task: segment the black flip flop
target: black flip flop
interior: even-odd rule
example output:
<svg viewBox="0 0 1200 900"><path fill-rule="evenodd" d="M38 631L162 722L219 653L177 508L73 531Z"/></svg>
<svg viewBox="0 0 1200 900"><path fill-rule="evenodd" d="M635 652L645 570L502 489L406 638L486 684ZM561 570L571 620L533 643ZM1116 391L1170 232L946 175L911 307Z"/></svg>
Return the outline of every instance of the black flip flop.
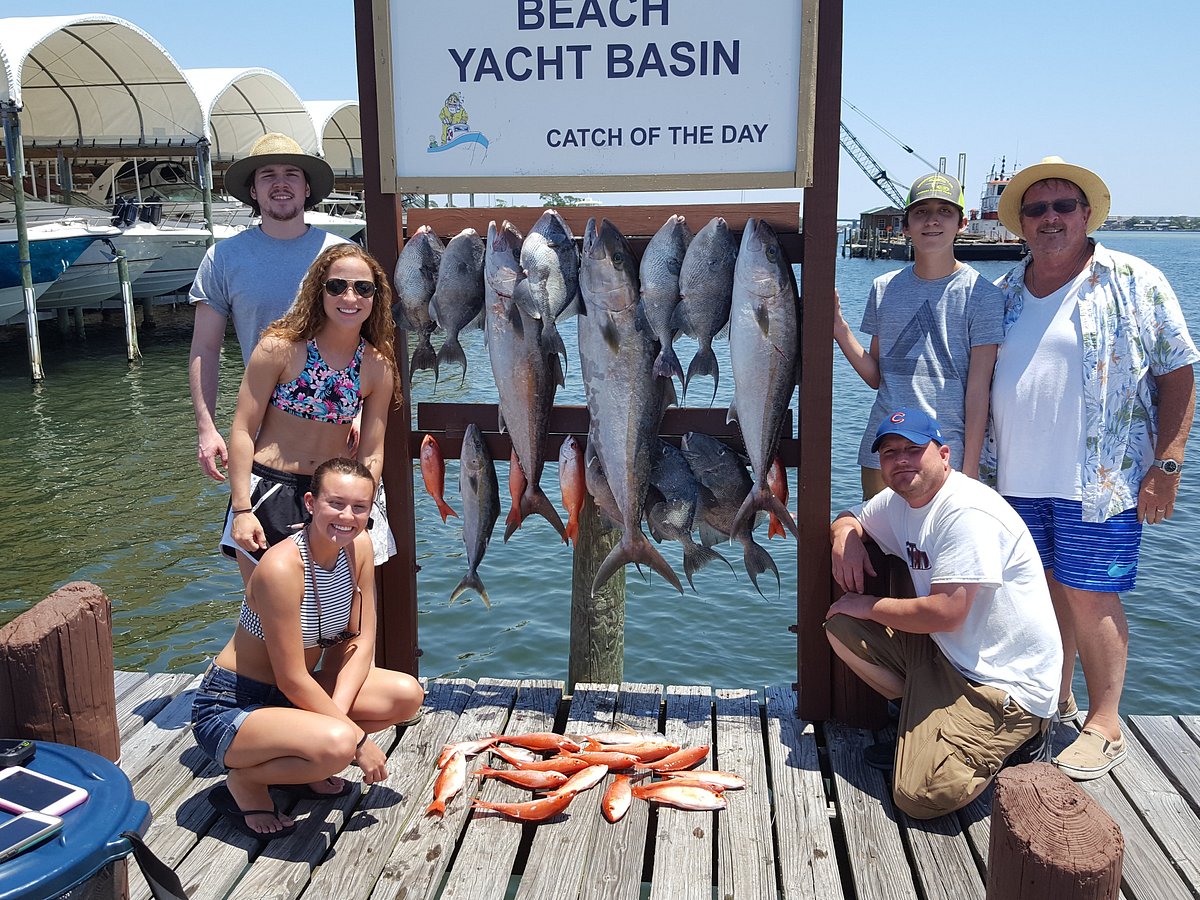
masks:
<svg viewBox="0 0 1200 900"><path fill-rule="evenodd" d="M343 778L341 790L334 792L322 792L314 790L308 783L296 784L274 784L269 787L275 789L295 798L317 800L331 800L347 796L357 788L357 783Z"/></svg>
<svg viewBox="0 0 1200 900"><path fill-rule="evenodd" d="M275 832L259 832L250 827L246 821L246 816L259 814L279 816L278 808L267 810L241 810L225 784L220 784L211 789L208 796L208 801L228 822L236 830L252 838L263 841L269 841L288 836L296 830L296 822Z"/></svg>

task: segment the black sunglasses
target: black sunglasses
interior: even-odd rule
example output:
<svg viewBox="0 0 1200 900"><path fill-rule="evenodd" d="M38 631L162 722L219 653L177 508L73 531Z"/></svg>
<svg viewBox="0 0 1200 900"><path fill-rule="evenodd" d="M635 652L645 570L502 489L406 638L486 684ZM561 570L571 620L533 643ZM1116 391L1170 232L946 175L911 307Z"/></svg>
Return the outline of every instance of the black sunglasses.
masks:
<svg viewBox="0 0 1200 900"><path fill-rule="evenodd" d="M1051 206L1055 212L1061 215L1069 214L1075 211L1079 205L1087 205L1085 201L1077 198L1070 198L1051 201L1041 201L1025 204L1020 209L1021 217L1036 218L1043 216Z"/></svg>
<svg viewBox="0 0 1200 900"><path fill-rule="evenodd" d="M347 288L352 286L356 294L363 299L368 299L374 296L377 289L374 282L365 280L356 280L352 282L342 278L330 278L324 284L324 290L332 296L341 296L346 292Z"/></svg>

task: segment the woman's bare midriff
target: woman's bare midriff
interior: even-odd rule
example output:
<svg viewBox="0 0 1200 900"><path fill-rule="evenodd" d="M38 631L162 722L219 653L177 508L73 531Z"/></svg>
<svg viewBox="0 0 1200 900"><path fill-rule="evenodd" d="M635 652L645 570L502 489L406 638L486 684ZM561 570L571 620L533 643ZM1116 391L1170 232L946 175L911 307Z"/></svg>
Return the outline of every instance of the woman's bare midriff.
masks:
<svg viewBox="0 0 1200 900"><path fill-rule="evenodd" d="M282 411L269 405L264 416L261 429L255 441L256 446L254 461L278 471L294 474L311 475L319 465L329 459L348 456L347 442L351 426L309 420Z"/></svg>

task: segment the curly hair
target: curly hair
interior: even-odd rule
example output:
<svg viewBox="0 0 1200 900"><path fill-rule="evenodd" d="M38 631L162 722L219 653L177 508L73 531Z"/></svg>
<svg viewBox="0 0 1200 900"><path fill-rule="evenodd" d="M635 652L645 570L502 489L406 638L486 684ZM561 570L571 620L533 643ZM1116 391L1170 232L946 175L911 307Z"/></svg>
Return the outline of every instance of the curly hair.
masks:
<svg viewBox="0 0 1200 900"><path fill-rule="evenodd" d="M379 351L392 377L394 398L398 406L402 402L403 396L400 372L395 360L394 336L395 326L392 314L393 292L386 274L381 266L365 249L354 243L340 243L329 247L320 253L309 268L299 288L296 298L288 311L265 329L262 336L271 336L294 342L306 341L314 337L326 321L324 305L324 285L333 264L338 260L351 257L360 259L370 267L376 288L371 311L361 328L361 335Z"/></svg>

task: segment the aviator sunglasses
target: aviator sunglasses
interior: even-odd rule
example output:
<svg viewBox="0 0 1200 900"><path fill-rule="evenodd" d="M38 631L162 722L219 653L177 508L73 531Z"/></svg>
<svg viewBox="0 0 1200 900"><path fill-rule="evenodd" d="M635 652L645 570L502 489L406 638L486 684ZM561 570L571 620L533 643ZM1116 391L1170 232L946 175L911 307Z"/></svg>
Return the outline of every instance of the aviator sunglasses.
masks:
<svg viewBox="0 0 1200 900"><path fill-rule="evenodd" d="M1085 201L1075 198L1044 201L1033 202L1023 205L1020 209L1021 217L1036 218L1043 216L1051 206L1055 212L1061 215L1069 214L1075 211L1080 204L1086 205Z"/></svg>
<svg viewBox="0 0 1200 900"><path fill-rule="evenodd" d="M343 278L331 278L324 282L324 290L332 296L342 296L349 287L353 287L354 292L363 299L369 299L373 297L377 289L374 282L366 280L349 281Z"/></svg>

